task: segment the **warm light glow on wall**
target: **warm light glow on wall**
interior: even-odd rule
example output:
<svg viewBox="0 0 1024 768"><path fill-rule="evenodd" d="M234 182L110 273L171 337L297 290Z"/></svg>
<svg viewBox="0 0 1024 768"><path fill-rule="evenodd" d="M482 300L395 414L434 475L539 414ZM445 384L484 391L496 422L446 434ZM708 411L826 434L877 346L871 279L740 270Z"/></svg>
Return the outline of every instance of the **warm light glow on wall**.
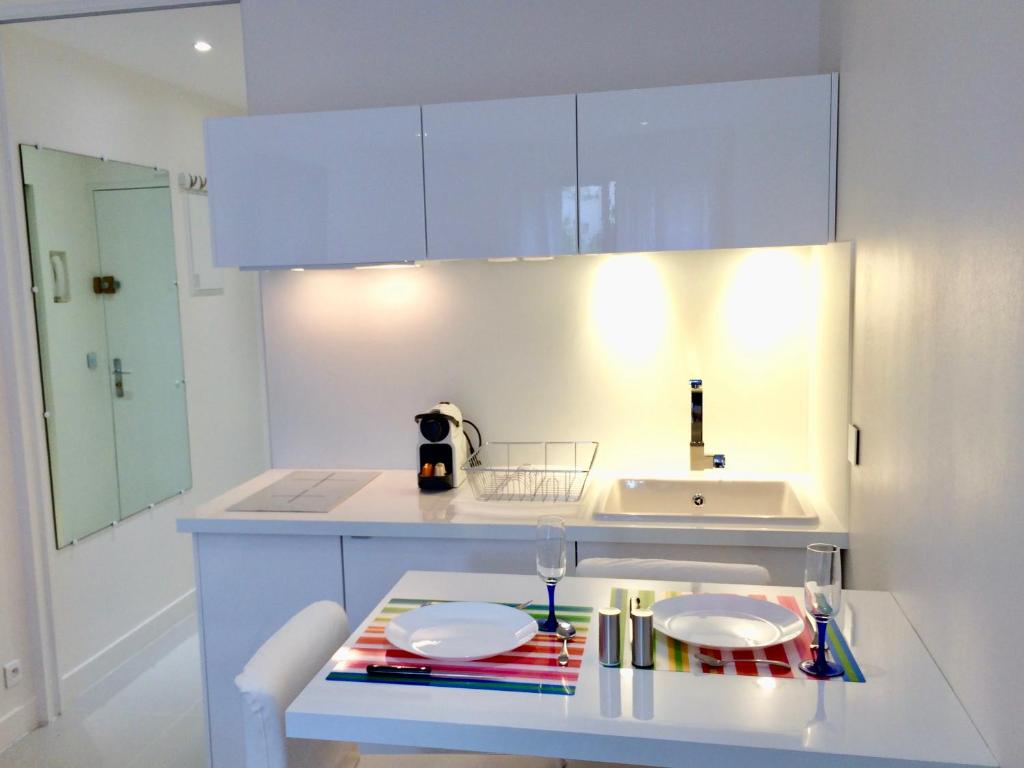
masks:
<svg viewBox="0 0 1024 768"><path fill-rule="evenodd" d="M423 281L417 270L387 270L363 276L369 278L362 284L362 288L367 291L375 306L383 310L402 311L415 315L415 304L422 300Z"/></svg>
<svg viewBox="0 0 1024 768"><path fill-rule="evenodd" d="M730 342L752 351L760 350L795 338L807 321L808 309L808 266L798 253L786 250L763 249L753 251L739 264L725 293L722 319Z"/></svg>
<svg viewBox="0 0 1024 768"><path fill-rule="evenodd" d="M608 258L597 267L591 288L590 305L591 330L596 342L620 360L638 363L650 361L657 355L664 341L668 326L669 301L665 286L657 266L651 257L644 254L628 254Z"/></svg>
<svg viewBox="0 0 1024 768"><path fill-rule="evenodd" d="M352 312L360 315L364 321L396 323L411 322L419 315L425 292L424 272L429 270L403 269L361 271L347 270L314 270L296 274L288 273L287 281L290 286L290 312L311 328L322 329L338 323L352 323ZM285 279L284 274L274 275L273 279Z"/></svg>

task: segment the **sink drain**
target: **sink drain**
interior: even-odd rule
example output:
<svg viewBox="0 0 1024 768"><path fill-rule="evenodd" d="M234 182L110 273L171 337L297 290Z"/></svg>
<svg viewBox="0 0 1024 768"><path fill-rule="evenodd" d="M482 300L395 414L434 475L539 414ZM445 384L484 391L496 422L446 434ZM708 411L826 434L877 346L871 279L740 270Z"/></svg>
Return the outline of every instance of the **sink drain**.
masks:
<svg viewBox="0 0 1024 768"><path fill-rule="evenodd" d="M705 498L703 494L697 493L692 496L692 501L695 506L703 506L705 502Z"/></svg>

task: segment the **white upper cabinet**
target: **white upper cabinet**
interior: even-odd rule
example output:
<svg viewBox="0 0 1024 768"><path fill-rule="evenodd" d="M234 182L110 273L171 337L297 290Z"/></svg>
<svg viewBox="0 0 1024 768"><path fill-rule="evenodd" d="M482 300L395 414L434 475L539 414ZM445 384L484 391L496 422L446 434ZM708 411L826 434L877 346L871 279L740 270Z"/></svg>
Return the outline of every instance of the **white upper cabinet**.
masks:
<svg viewBox="0 0 1024 768"><path fill-rule="evenodd" d="M557 96L423 106L425 183L429 258L443 259L539 256L577 254L576 139L575 95Z"/></svg>
<svg viewBox="0 0 1024 768"><path fill-rule="evenodd" d="M217 119L206 122L207 167L215 263L219 266L270 267L370 263L422 259L426 257L420 108L410 107Z"/></svg>
<svg viewBox="0 0 1024 768"><path fill-rule="evenodd" d="M801 77L531 98L331 112L214 119L206 123L207 161L215 265L259 268L346 265L416 260L527 257L584 253L681 250L821 243L831 240L834 232L836 80L832 74Z"/></svg>
<svg viewBox="0 0 1024 768"><path fill-rule="evenodd" d="M581 252L629 252L822 243L832 239L834 187L834 146L833 75L800 77L586 94L578 95L580 215Z"/></svg>

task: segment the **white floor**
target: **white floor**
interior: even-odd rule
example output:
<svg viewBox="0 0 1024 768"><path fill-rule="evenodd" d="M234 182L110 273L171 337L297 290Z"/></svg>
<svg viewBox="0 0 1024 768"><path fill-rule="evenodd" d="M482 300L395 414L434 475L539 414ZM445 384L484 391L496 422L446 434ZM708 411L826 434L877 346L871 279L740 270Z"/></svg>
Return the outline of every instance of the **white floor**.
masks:
<svg viewBox="0 0 1024 768"><path fill-rule="evenodd" d="M0 768L206 768L205 743L198 644L194 618L183 622L65 707L64 714L53 724L33 731L0 755Z"/></svg>

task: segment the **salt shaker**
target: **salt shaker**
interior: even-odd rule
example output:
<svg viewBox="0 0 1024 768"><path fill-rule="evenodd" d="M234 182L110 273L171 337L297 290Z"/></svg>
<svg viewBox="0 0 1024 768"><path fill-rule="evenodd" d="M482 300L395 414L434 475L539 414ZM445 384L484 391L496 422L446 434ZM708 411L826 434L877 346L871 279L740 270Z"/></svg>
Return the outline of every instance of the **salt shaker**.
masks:
<svg viewBox="0 0 1024 768"><path fill-rule="evenodd" d="M607 667L615 667L621 665L621 644L620 621L621 611L617 608L601 608L599 612L599 651L600 663Z"/></svg>

